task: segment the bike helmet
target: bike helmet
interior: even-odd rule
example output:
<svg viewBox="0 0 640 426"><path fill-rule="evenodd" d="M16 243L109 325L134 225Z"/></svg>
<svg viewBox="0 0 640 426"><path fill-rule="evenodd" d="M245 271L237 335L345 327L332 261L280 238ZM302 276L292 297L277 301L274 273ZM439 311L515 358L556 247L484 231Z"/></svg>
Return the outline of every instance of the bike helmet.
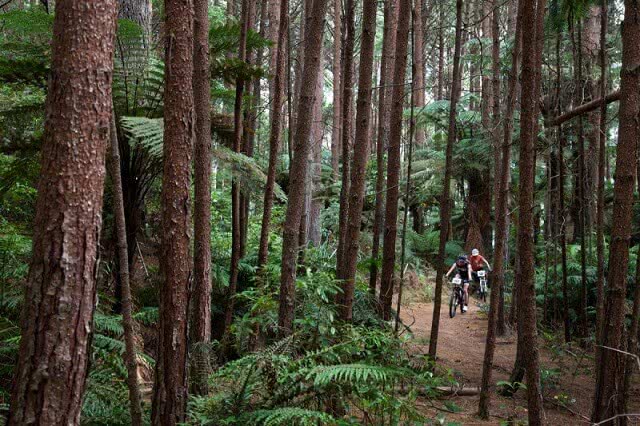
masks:
<svg viewBox="0 0 640 426"><path fill-rule="evenodd" d="M461 255L457 257L456 264L460 266L464 266L467 262L467 258L465 255Z"/></svg>
<svg viewBox="0 0 640 426"><path fill-rule="evenodd" d="M480 254L478 249L474 248L472 251L472 256L476 256Z"/></svg>

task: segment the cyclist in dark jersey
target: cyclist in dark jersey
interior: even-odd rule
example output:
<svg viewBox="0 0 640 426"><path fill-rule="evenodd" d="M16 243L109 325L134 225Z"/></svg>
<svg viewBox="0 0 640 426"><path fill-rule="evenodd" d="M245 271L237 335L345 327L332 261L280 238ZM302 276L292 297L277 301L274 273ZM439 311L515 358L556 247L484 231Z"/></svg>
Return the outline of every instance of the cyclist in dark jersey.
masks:
<svg viewBox="0 0 640 426"><path fill-rule="evenodd" d="M459 275L463 282L464 300L465 304L463 307L463 313L467 311L468 307L468 302L469 298L468 291L469 283L472 279L472 272L471 265L467 259L466 255L460 255L454 263L446 274L447 278L455 271L456 275Z"/></svg>

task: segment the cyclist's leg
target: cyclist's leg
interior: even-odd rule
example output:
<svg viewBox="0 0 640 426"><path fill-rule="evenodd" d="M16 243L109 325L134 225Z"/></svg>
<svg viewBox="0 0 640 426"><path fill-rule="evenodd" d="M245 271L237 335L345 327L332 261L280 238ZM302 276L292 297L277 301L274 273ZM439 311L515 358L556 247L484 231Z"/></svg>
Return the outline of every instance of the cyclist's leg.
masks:
<svg viewBox="0 0 640 426"><path fill-rule="evenodd" d="M469 298L468 287L469 289L469 282L464 282L463 287L464 298L464 302L465 306L468 306Z"/></svg>

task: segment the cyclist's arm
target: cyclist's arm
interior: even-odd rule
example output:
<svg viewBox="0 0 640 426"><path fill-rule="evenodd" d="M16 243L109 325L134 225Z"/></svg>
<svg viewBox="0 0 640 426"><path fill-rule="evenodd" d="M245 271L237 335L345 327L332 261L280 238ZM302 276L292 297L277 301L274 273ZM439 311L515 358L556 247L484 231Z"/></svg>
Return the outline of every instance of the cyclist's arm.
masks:
<svg viewBox="0 0 640 426"><path fill-rule="evenodd" d="M486 265L489 270L491 271L492 269L488 261L483 257L482 259Z"/></svg>
<svg viewBox="0 0 640 426"><path fill-rule="evenodd" d="M446 274L447 279L451 273L455 268L455 263L454 263Z"/></svg>

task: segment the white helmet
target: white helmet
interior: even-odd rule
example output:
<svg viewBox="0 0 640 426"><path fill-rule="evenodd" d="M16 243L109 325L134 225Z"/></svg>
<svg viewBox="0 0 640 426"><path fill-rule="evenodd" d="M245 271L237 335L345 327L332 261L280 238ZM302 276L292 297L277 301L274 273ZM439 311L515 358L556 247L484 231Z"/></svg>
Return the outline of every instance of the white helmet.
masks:
<svg viewBox="0 0 640 426"><path fill-rule="evenodd" d="M476 256L479 255L479 250L474 248L472 251L472 256Z"/></svg>

